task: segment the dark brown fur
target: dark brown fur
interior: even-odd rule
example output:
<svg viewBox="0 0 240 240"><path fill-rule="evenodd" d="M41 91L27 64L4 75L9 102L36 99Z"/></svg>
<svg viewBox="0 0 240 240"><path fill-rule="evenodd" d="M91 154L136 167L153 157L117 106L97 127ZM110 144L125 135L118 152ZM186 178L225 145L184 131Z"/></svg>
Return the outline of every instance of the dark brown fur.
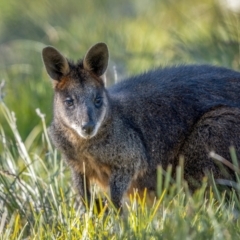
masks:
<svg viewBox="0 0 240 240"><path fill-rule="evenodd" d="M210 151L214 151L230 161L229 146L234 146L238 155L240 151L240 73L228 69L210 66L182 66L155 70L126 80L108 89L104 87L102 76L107 68L108 58L108 50L106 44L100 43L90 48L83 60L76 64L71 63L54 48L48 47L43 50L43 59L48 73L54 81L55 96L54 101L54 117L49 132L52 140L56 147L61 151L72 170L74 182L81 196L84 197L84 179L86 179L88 201L90 197L90 183L95 182L105 189L110 189L111 199L117 208L121 206L121 201L124 193L130 192L135 188L141 192L146 188L150 191L156 191L156 169L159 164L165 169L171 164L174 170L178 164L180 156L184 156L184 177L188 182L191 189L195 189L207 172L212 172L215 178L230 177L234 174L229 170L229 175L225 176L217 165L209 156Z"/></svg>

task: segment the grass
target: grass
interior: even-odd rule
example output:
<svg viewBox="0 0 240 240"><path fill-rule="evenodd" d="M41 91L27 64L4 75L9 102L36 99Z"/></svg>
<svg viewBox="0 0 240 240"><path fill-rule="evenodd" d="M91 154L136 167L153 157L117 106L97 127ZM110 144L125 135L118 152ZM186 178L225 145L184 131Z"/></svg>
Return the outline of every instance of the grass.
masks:
<svg viewBox="0 0 240 240"><path fill-rule="evenodd" d="M99 214L94 214L94 205L84 214L78 204L78 197L72 187L70 173L61 156L50 143L46 129L52 116L52 90L41 60L41 50L46 45L53 45L66 55L76 60L84 55L87 49L93 44L100 41L106 42L110 49L111 58L108 74L109 85L113 83L117 71L117 78L138 73L157 66L187 63L208 63L240 70L240 46L239 15L221 7L215 0L196 0L193 5L191 0L174 1L168 0L134 1L92 0L79 2L74 0L53 2L24 0L20 2L13 0L6 1L0 0L0 81L5 80L5 88L0 87L0 234L0 240L10 239L240 239L239 213L240 209L239 191L239 169L234 151L231 152L237 179L232 190L224 190L216 183L230 184L230 182L216 182L205 179L200 189L192 195L182 177L182 167L178 168L176 179L171 179L171 166L166 172L158 168L158 199L150 203L147 197L140 199L136 192L124 205L124 215L120 216L109 206L107 212L104 206ZM212 182L210 189L206 190L208 181ZM94 187L95 196L100 197L97 192Z"/></svg>

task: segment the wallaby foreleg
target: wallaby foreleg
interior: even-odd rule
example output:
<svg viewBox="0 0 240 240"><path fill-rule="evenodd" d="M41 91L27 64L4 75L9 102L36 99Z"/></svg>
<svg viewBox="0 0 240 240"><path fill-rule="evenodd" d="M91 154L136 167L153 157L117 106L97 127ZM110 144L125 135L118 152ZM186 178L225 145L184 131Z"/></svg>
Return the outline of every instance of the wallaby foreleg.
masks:
<svg viewBox="0 0 240 240"><path fill-rule="evenodd" d="M117 209L120 209L122 205L121 201L124 193L127 191L131 181L133 177L133 174L128 171L127 171L124 169L115 170L111 177L110 182L110 190L111 198L112 202Z"/></svg>

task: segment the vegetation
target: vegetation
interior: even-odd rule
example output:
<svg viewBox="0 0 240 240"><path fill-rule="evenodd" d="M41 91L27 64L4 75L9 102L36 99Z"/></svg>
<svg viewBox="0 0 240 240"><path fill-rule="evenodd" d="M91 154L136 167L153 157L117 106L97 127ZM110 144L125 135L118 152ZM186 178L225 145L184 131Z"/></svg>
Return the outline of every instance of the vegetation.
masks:
<svg viewBox="0 0 240 240"><path fill-rule="evenodd" d="M220 4L226 1L202 0L193 1L187 0L178 1L168 0L114 1L110 0L68 1L32 1L28 0L16 1L12 0L6 1L0 0L0 162L0 239L150 239L239 239L240 233L239 211L240 207L239 192L239 180L234 185L234 190L220 191L218 186L213 181L210 188L206 191L207 179L195 194L190 194L182 178L182 171L180 166L176 179L170 179L170 167L166 173L159 167L158 194L159 198L149 206L147 198L139 199L137 192L125 206L124 216L118 216L110 206L107 210L104 206L99 214L93 214L93 205L85 214L77 205L77 196L71 186L69 170L49 141L46 129L51 119L52 89L41 60L41 50L46 45L53 45L64 53L76 60L93 44L100 41L106 42L110 48L111 58L108 75L108 85L126 76L138 73L157 66L187 63L210 63L240 70L240 13L234 12ZM1 80L5 82L5 88L2 88Z"/></svg>

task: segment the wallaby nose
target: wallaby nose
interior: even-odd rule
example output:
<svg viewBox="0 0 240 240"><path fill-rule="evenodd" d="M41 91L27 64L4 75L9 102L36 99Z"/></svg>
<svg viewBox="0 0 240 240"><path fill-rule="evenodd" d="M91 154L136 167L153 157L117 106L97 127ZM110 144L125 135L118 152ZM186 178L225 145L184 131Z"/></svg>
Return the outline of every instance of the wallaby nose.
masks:
<svg viewBox="0 0 240 240"><path fill-rule="evenodd" d="M90 122L86 123L85 122L82 126L82 129L85 134L89 135L93 132L94 128L94 123Z"/></svg>

